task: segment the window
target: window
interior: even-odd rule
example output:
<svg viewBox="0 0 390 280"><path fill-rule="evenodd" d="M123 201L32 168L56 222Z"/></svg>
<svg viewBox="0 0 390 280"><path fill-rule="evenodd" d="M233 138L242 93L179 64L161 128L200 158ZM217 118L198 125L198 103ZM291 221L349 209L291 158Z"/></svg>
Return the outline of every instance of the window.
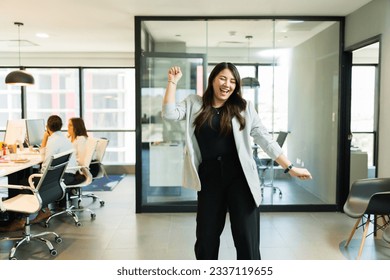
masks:
<svg viewBox="0 0 390 280"><path fill-rule="evenodd" d="M96 137L104 137L110 140L109 146L105 156L105 161L113 163L128 163L135 164L135 73L134 69L122 68L105 68L101 69L83 69L83 117L89 131Z"/></svg>
<svg viewBox="0 0 390 280"><path fill-rule="evenodd" d="M85 121L90 136L97 137L104 137L110 140L104 159L104 164L119 165L135 165L135 70L131 68L29 68L28 71L34 76L35 82L34 86L25 87L25 94L26 106L22 109L22 94L21 87L17 86L0 85L0 90L5 91L4 98L0 105L0 120L2 124L0 128L0 137L4 136L5 126L8 119L20 119L24 116L30 119L37 119L42 118L46 121L51 114L58 114L64 121L63 130L67 130L67 122L69 118L81 116ZM0 78L5 79L6 74L13 70L2 68L0 72Z"/></svg>
<svg viewBox="0 0 390 280"><path fill-rule="evenodd" d="M79 76L79 71L77 68L73 69L65 68L30 68L29 71L34 77L36 83L32 86L26 87L26 101L27 105L26 112L26 117L32 119L37 119L42 118L46 120L50 115L55 114L59 115L65 123L63 127L66 130L66 124L68 119L74 117L79 116L80 109Z"/></svg>

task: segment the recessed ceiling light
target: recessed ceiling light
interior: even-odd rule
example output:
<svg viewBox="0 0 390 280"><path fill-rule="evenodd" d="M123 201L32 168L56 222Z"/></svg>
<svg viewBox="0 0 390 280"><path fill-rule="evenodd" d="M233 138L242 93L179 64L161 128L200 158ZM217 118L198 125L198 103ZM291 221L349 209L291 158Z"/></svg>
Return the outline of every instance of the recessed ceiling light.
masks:
<svg viewBox="0 0 390 280"><path fill-rule="evenodd" d="M304 23L304 21L302 20L289 20L288 22L293 24L298 23Z"/></svg>
<svg viewBox="0 0 390 280"><path fill-rule="evenodd" d="M50 36L46 33L36 33L36 37L41 38L49 38Z"/></svg>

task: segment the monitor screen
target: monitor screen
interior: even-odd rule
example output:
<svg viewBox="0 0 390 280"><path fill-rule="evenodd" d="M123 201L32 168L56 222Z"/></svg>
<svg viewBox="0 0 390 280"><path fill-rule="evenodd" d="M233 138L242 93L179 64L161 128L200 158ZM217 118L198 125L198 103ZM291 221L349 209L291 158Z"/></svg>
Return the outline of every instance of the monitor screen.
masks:
<svg viewBox="0 0 390 280"><path fill-rule="evenodd" d="M22 143L25 141L26 133L26 127L25 120L23 119L20 119L16 120L8 120L7 122L6 133L5 131L4 141L7 145L11 145L16 144L16 142Z"/></svg>
<svg viewBox="0 0 390 280"><path fill-rule="evenodd" d="M26 119L26 123L27 137L26 139L29 146L40 146L42 142L43 137L45 130L45 124L44 119Z"/></svg>

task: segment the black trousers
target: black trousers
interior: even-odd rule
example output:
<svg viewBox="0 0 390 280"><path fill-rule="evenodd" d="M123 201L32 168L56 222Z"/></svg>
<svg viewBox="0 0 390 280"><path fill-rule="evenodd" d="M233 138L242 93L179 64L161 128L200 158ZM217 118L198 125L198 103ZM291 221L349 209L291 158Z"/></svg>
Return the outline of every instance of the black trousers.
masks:
<svg viewBox="0 0 390 280"><path fill-rule="evenodd" d="M197 260L205 260L218 259L218 255L220 242L220 237L225 225L226 214L229 213L232 234L237 254L237 259L242 260L260 260L259 240L260 236L259 213L256 205L246 180L240 163L237 158L227 158L219 157L215 160L211 160L203 161L199 167L199 175L202 185L202 189L198 193L198 200L196 234L195 252Z"/></svg>

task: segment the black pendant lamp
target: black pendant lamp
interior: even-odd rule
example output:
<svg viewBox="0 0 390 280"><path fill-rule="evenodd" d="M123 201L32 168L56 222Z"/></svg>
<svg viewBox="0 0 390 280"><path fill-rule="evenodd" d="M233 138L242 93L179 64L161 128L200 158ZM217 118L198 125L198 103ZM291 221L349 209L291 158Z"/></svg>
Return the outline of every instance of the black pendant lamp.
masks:
<svg viewBox="0 0 390 280"><path fill-rule="evenodd" d="M20 36L20 27L24 24L20 22L14 22L14 24L18 26L18 36L19 56L19 62L20 70L16 70L11 72L6 76L5 81L6 84L15 85L25 86L28 85L32 85L34 84L34 80L33 76L24 70L24 67L21 66L20 41L21 43Z"/></svg>
<svg viewBox="0 0 390 280"><path fill-rule="evenodd" d="M247 87L254 88L260 87L260 83L259 82L256 78L252 77L244 77L241 81L243 87ZM250 39L254 38L252 37L254 36L249 35L244 38L248 39L248 64L250 61Z"/></svg>
<svg viewBox="0 0 390 280"><path fill-rule="evenodd" d="M253 88L260 87L260 83L259 82L256 78L252 77L246 77L242 79L242 86L247 87Z"/></svg>

